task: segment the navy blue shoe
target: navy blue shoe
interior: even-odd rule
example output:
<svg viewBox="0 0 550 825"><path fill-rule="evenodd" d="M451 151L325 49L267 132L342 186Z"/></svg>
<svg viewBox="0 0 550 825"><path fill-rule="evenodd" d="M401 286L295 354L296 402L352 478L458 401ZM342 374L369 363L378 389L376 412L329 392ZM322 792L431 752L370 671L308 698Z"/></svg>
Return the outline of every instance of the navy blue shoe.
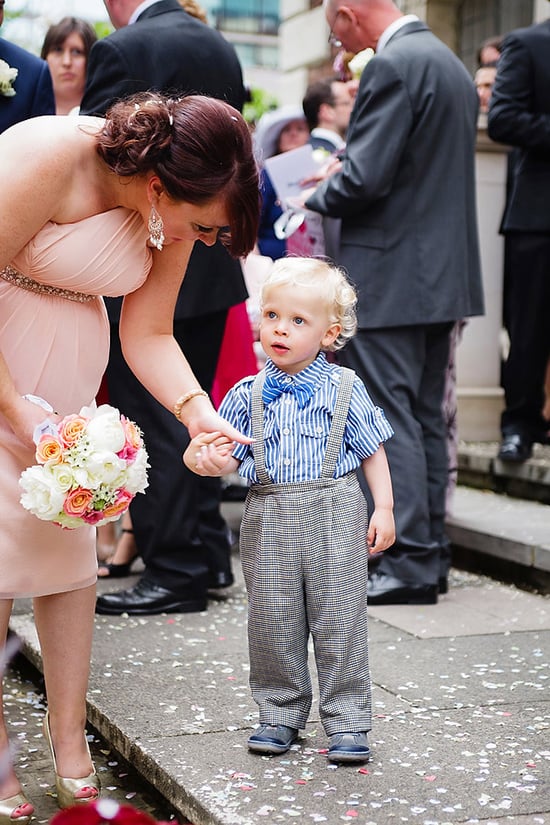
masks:
<svg viewBox="0 0 550 825"><path fill-rule="evenodd" d="M250 750L258 753L275 754L281 754L289 750L292 744L296 739L298 735L298 729L281 725L260 725L248 739L248 746Z"/></svg>
<svg viewBox="0 0 550 825"><path fill-rule="evenodd" d="M369 760L370 754L370 750L368 743L367 734L363 732L351 733L340 733L334 734L329 737L329 747L327 757L331 762L364 762Z"/></svg>

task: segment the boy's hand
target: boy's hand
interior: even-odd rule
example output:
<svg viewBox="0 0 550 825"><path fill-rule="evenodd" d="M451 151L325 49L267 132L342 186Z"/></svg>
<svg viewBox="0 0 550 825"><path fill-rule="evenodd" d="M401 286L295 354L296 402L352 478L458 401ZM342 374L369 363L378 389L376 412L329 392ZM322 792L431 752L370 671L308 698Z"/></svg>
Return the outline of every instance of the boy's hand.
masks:
<svg viewBox="0 0 550 825"><path fill-rule="evenodd" d="M219 476L224 475L232 459L232 452L236 443L218 431L211 433L201 433L193 438L185 452L183 458L185 464L192 471L201 476Z"/></svg>
<svg viewBox="0 0 550 825"><path fill-rule="evenodd" d="M367 536L367 542L369 555L374 555L385 550L393 545L395 541L395 527L393 513L392 509L376 508L370 520Z"/></svg>

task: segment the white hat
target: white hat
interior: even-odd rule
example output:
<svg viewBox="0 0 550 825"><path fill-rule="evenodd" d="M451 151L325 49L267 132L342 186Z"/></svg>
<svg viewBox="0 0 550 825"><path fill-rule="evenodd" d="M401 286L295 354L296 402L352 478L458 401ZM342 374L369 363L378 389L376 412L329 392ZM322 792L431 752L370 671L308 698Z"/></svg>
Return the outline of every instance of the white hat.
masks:
<svg viewBox="0 0 550 825"><path fill-rule="evenodd" d="M277 150L277 144L282 130L291 122L295 120L306 120L302 107L297 105L286 105L276 109L265 113L261 116L253 136L256 155L260 162L276 154Z"/></svg>

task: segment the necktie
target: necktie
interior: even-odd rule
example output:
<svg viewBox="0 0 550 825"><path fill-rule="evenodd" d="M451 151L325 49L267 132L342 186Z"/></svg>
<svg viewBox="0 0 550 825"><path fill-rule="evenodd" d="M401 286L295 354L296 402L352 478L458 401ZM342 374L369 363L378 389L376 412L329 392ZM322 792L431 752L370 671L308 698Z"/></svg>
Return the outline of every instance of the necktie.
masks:
<svg viewBox="0 0 550 825"><path fill-rule="evenodd" d="M268 404L279 397L286 392L292 393L296 397L299 408L303 408L306 404L314 393L315 388L311 383L307 382L284 381L275 376L267 375L264 382L262 393L262 399L265 404Z"/></svg>

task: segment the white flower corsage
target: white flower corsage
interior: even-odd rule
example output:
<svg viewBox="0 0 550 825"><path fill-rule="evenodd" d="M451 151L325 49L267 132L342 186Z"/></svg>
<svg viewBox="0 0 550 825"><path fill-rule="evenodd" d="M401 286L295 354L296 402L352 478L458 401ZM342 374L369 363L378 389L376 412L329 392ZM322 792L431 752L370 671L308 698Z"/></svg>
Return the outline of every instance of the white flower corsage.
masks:
<svg viewBox="0 0 550 825"><path fill-rule="evenodd" d="M0 94L7 97L13 97L17 93L13 87L13 83L18 75L18 69L10 67L6 61L0 59Z"/></svg>
<svg viewBox="0 0 550 825"><path fill-rule="evenodd" d="M369 47L359 52L349 61L348 66L354 77L354 78L358 79L361 75L368 62L373 58L375 53L373 49Z"/></svg>

